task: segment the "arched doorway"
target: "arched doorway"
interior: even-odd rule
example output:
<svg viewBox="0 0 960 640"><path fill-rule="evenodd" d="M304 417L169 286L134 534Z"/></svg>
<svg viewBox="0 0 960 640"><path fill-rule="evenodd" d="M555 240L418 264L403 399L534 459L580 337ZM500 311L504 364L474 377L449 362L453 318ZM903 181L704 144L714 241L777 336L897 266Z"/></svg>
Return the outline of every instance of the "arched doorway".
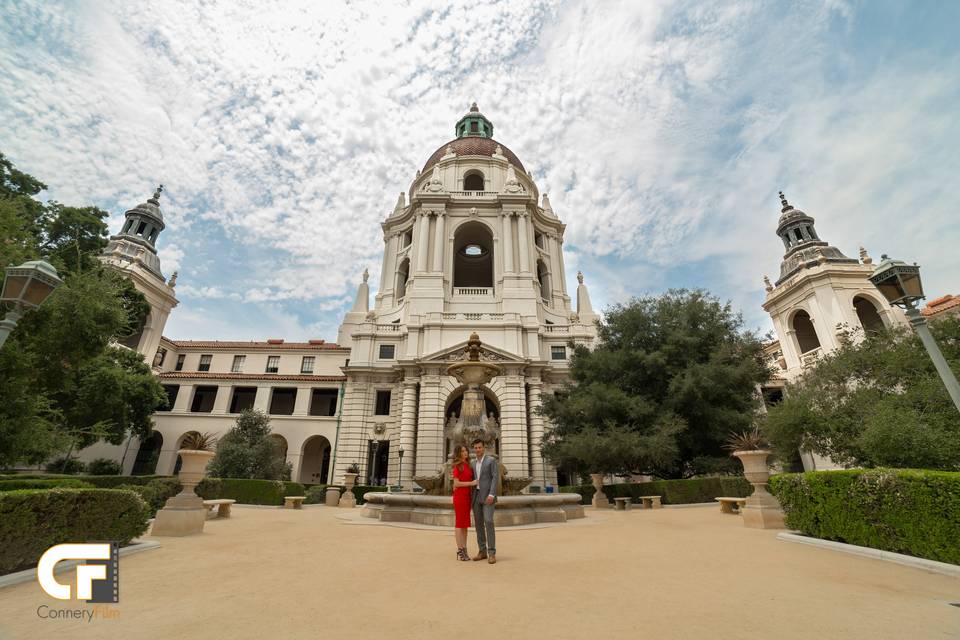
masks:
<svg viewBox="0 0 960 640"><path fill-rule="evenodd" d="M479 170L472 170L465 175L463 183L463 191L484 191L484 175Z"/></svg>
<svg viewBox="0 0 960 640"><path fill-rule="evenodd" d="M801 353L805 353L815 350L821 346L820 342L813 324L809 315L806 311L800 310L793 316L792 326L795 333L798 345Z"/></svg>
<svg viewBox="0 0 960 640"><path fill-rule="evenodd" d="M494 280L493 239L490 229L481 222L468 222L457 229L454 242L454 264L453 287L478 288L492 288Z"/></svg>
<svg viewBox="0 0 960 640"><path fill-rule="evenodd" d="M331 455L331 444L325 436L315 435L307 439L304 443L302 449L301 467L299 481L308 484L324 484L327 480Z"/></svg>
<svg viewBox="0 0 960 640"><path fill-rule="evenodd" d="M445 425L450 424L452 419L454 420L459 417L463 401L463 397L464 387L460 387L449 395L446 403L445 414ZM484 394L485 413L489 416L492 416L500 425L500 412L499 403L495 394L486 387L481 387ZM449 456L452 452L452 443L449 438L445 438L445 458ZM500 438L495 441L495 452L498 456L500 452Z"/></svg>
<svg viewBox="0 0 960 640"><path fill-rule="evenodd" d="M540 289L540 294L542 301L549 302L551 298L551 284L549 272L543 260L537 259L537 277Z"/></svg>
<svg viewBox="0 0 960 640"><path fill-rule="evenodd" d="M149 437L141 442L136 456L131 475L151 475L155 473L158 460L163 442L163 437L158 431L152 431Z"/></svg>
<svg viewBox="0 0 960 640"><path fill-rule="evenodd" d="M864 296L855 296L853 302L855 310L862 327L866 335L876 334L880 332L884 329L884 324L873 302Z"/></svg>

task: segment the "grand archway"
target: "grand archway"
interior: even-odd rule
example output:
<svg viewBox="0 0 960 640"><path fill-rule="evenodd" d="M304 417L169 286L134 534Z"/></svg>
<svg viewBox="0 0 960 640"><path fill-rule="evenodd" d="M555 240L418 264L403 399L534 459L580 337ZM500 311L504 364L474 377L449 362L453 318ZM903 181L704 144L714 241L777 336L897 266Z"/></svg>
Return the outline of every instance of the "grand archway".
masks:
<svg viewBox="0 0 960 640"><path fill-rule="evenodd" d="M163 437L158 431L152 431L149 437L141 442L135 459L131 475L151 475L155 473L163 442Z"/></svg>
<svg viewBox="0 0 960 640"><path fill-rule="evenodd" d="M329 441L325 436L315 435L305 441L302 448L301 467L299 477L299 482L307 484L324 484L328 478L331 455L331 446Z"/></svg>
<svg viewBox="0 0 960 640"><path fill-rule="evenodd" d="M444 424L448 425L455 421L460 415L462 405L465 386L461 386L456 389L449 395L445 404ZM497 396L486 386L481 387L484 394L485 413L493 418L500 424L500 405ZM445 459L452 453L452 443L449 438L444 437L444 443ZM500 438L495 441L495 454L500 455Z"/></svg>

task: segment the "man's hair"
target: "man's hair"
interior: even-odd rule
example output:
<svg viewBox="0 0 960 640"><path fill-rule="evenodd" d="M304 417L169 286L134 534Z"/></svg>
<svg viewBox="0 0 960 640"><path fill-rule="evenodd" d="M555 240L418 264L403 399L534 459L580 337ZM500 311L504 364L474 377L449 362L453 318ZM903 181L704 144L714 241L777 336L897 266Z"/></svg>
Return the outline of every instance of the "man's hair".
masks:
<svg viewBox="0 0 960 640"><path fill-rule="evenodd" d="M473 440L472 445L483 444L485 444L483 440L480 438L475 438L477 439Z"/></svg>

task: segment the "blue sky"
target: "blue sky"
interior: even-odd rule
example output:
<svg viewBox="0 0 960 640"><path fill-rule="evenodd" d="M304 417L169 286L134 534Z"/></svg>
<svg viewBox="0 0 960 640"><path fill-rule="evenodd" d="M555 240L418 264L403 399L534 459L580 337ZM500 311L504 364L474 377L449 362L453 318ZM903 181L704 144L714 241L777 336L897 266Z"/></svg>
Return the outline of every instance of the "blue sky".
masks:
<svg viewBox="0 0 960 640"><path fill-rule="evenodd" d="M960 47L952 30L960 23L960 2L642 2L352 3L192 2L0 2L0 149L21 168L51 185L47 197L71 204L95 204L112 212L111 231L118 231L124 211L147 197L159 181L167 187L162 202L168 226L158 241L164 272L179 271L177 307L164 333L178 339L332 338L366 266L376 290L383 249L379 226L429 155L452 136L453 124L474 100L495 124L496 139L515 151L568 227L564 244L568 284L581 268L597 307L674 287L703 287L736 304L750 326L767 332L771 325L761 308L764 273L775 279L783 248L775 233L779 189L816 220L819 234L853 258L859 246L921 264L930 297L960 292L960 239L955 182L960 172Z"/></svg>

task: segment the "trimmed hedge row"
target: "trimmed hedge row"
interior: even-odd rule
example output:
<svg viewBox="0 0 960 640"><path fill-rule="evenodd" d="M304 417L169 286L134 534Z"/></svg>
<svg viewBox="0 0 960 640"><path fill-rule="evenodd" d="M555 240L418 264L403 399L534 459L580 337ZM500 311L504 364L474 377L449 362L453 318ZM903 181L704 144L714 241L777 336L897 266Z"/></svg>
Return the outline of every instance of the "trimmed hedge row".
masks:
<svg viewBox="0 0 960 640"><path fill-rule="evenodd" d="M149 509L142 499L133 492L101 489L56 489L48 490L41 489L0 492L0 575L34 566L45 551L56 544L71 542L100 541L118 541L123 545L146 531L148 525Z"/></svg>
<svg viewBox="0 0 960 640"><path fill-rule="evenodd" d="M79 480L70 478L56 479L37 479L15 480L0 480L0 492L29 489L50 489L58 487L63 488L95 488L93 484Z"/></svg>
<svg viewBox="0 0 960 640"><path fill-rule="evenodd" d="M721 476L716 477L651 481L640 483L628 483L604 485L604 493L611 503L616 497L631 497L635 499L640 496L649 495L661 495L661 504L685 504L713 502L714 498L722 496L737 497L744 497L752 494L752 487L743 476ZM595 490L592 484L586 485L560 487L562 493L580 493L582 497L582 504L591 504Z"/></svg>
<svg viewBox="0 0 960 640"><path fill-rule="evenodd" d="M960 472L888 469L824 471L778 475L771 478L769 486L784 510L786 526L812 536L960 565Z"/></svg>
<svg viewBox="0 0 960 640"><path fill-rule="evenodd" d="M345 485L311 485L306 492L305 504L321 504L325 503L325 494L327 486L335 486L340 489L341 496L345 489ZM369 492L384 492L388 490L388 486L354 485L353 492L358 505L365 502L365 494Z"/></svg>
<svg viewBox="0 0 960 640"><path fill-rule="evenodd" d="M134 476L119 475L115 476L81 475L46 474L7 474L0 476L0 481L11 480L46 480L69 479L85 482L100 488L111 488L121 485L144 485L156 479L169 479L173 476L150 475Z"/></svg>
<svg viewBox="0 0 960 640"><path fill-rule="evenodd" d="M150 517L155 517L157 511L163 508L168 498L173 496L180 492L181 487L176 478L162 478L153 480L145 485L119 485L114 489L132 491L140 496L148 506L150 510Z"/></svg>
<svg viewBox="0 0 960 640"><path fill-rule="evenodd" d="M273 505L282 505L284 496L298 495L305 495L303 485L295 482L248 479L222 478L206 478L197 486L196 493L205 499L234 499L240 504Z"/></svg>

